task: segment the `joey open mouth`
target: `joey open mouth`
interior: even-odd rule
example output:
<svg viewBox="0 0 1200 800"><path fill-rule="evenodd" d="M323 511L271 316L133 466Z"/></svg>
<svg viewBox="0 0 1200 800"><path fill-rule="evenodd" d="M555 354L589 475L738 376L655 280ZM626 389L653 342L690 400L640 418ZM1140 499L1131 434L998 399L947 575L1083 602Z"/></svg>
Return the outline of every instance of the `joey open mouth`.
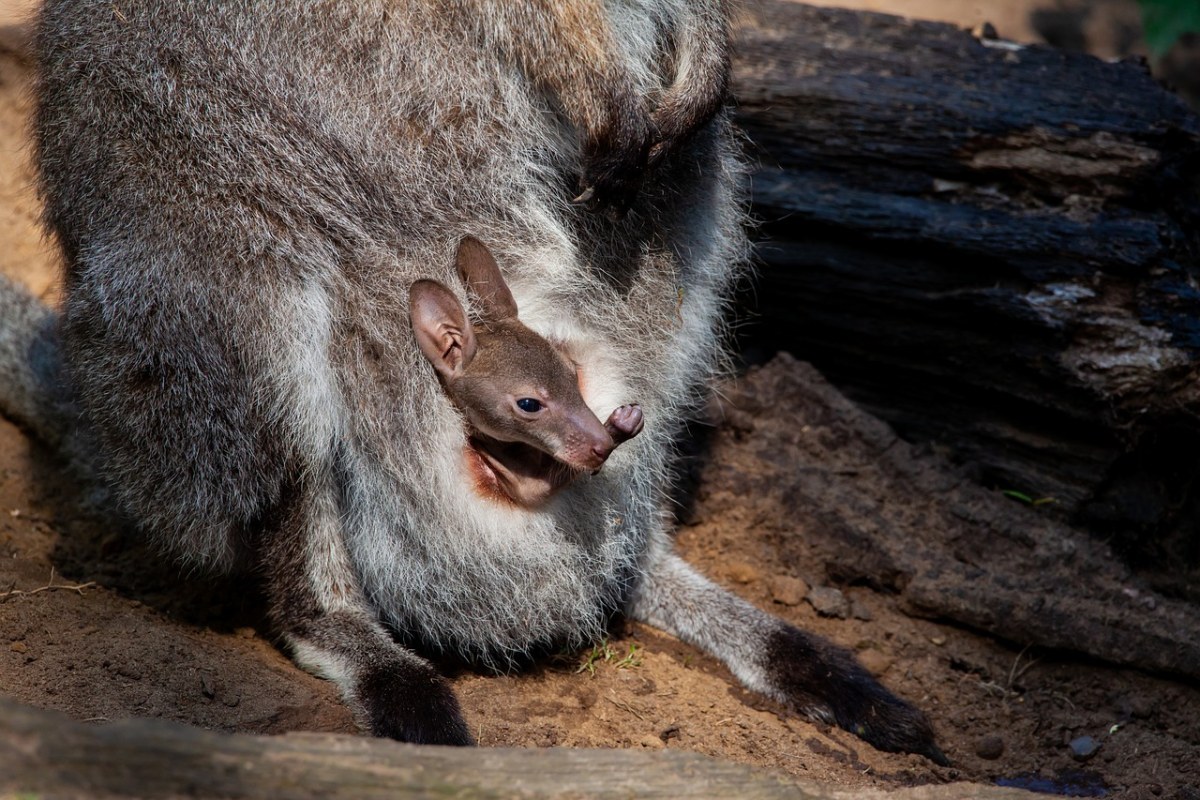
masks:
<svg viewBox="0 0 1200 800"><path fill-rule="evenodd" d="M544 503L558 490L583 473L559 461L552 456L526 444L500 441L474 432L468 436L466 453L477 488L484 495L525 507L536 507Z"/></svg>

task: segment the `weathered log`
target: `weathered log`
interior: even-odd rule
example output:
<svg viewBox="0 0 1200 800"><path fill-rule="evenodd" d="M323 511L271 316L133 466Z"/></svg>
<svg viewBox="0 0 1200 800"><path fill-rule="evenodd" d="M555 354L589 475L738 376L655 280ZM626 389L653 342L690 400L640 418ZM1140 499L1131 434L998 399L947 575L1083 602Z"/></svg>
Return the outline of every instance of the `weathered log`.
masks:
<svg viewBox="0 0 1200 800"><path fill-rule="evenodd" d="M746 326L749 345L767 350L787 349L812 362L837 385L910 438L945 443L988 484L1054 500L1058 512L1149 561L1193 569L1200 565L1199 494L1187 492L1200 478L1200 384L1197 367L1200 349L1200 122L1181 100L1156 84L1141 62L1108 63L1085 55L979 39L946 25L765 1L741 30L734 77L740 120L754 146L753 203L761 222L763 271L755 295L758 317Z"/></svg>
<svg viewBox="0 0 1200 800"><path fill-rule="evenodd" d="M175 798L194 797L301 799L440 797L475 798L787 798L791 800L845 800L849 795L838 790L798 784L776 774L685 752L581 749L455 748L407 745L385 740L329 734L296 734L279 737L222 734L159 720L128 720L102 725L84 725L57 713L37 710L0 698L0 794L6 796ZM1016 800L1035 797L1018 790L960 784L890 792L859 790L851 796L871 800L947 800L971 797Z"/></svg>
<svg viewBox="0 0 1200 800"><path fill-rule="evenodd" d="M803 572L840 583L865 583L897 594L909 613L954 621L1018 644L1081 653L1113 663L1200 679L1200 606L1154 594L1113 556L1110 548L1046 514L1043 507L1025 505L975 484L938 454L903 442L887 425L850 402L810 366L783 355L722 388L692 518L720 529L746 523L749 506L755 537L778 548L782 562L800 564Z"/></svg>

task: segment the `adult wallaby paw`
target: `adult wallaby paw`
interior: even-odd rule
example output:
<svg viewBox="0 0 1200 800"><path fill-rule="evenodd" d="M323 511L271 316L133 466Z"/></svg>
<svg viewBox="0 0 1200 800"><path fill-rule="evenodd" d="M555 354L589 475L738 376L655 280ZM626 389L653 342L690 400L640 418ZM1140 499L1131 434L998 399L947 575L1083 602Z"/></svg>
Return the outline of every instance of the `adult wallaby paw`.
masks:
<svg viewBox="0 0 1200 800"><path fill-rule="evenodd" d="M776 690L777 697L801 713L836 725L858 736L878 749L890 752L905 752L923 755L939 765L949 765L949 761L935 743L932 727L923 713L882 686L846 651L823 640L788 626L772 635L768 648L767 680Z"/></svg>
<svg viewBox="0 0 1200 800"><path fill-rule="evenodd" d="M696 104L684 107L672 106L658 108L653 118L655 129L658 133L658 138L649 151L647 162L648 169L654 169L672 154L682 149L687 142L700 130L711 121L720 109L725 96L723 92Z"/></svg>
<svg viewBox="0 0 1200 800"><path fill-rule="evenodd" d="M643 182L650 150L655 138L649 116L637 103L627 103L612 114L613 121L591 135L585 143L583 172L579 182L579 194L571 201L594 212L605 211L616 220L623 217L635 200Z"/></svg>
<svg viewBox="0 0 1200 800"><path fill-rule="evenodd" d="M570 202L583 206L590 212L605 212L616 221L623 218L635 200L640 189L647 161L648 146L635 153L620 153L596 151L589 157L581 180L579 194Z"/></svg>
<svg viewBox="0 0 1200 800"><path fill-rule="evenodd" d="M431 669L415 669L407 665L397 668L372 670L358 685L356 695L370 733L376 736L416 744L470 746L475 744L454 694L445 679Z"/></svg>

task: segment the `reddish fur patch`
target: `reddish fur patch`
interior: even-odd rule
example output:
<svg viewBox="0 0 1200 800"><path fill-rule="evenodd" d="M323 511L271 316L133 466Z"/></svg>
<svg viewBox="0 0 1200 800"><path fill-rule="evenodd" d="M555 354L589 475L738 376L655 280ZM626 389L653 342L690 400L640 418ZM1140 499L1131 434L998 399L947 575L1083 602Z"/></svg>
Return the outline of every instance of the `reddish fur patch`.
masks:
<svg viewBox="0 0 1200 800"><path fill-rule="evenodd" d="M466 467L472 485L477 494L488 500L514 506L518 504L502 487L494 471L482 454L468 441L463 450Z"/></svg>

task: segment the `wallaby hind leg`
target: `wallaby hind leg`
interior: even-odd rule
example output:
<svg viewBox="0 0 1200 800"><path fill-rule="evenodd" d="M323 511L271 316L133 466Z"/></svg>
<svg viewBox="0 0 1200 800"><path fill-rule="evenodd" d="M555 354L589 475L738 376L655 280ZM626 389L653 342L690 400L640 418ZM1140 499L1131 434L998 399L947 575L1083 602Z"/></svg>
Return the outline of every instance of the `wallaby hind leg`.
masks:
<svg viewBox="0 0 1200 800"><path fill-rule="evenodd" d="M844 650L773 617L708 581L673 553L664 553L650 568L627 611L631 617L667 631L721 659L746 686L786 704L798 712L843 727L883 751L919 753L940 764L949 763L934 742L932 729L922 713L884 688Z"/></svg>
<svg viewBox="0 0 1200 800"><path fill-rule="evenodd" d="M448 682L428 662L395 642L370 608L349 562L331 482L315 491L304 485L318 482L312 475L295 490L284 495L278 520L267 521L261 554L271 618L299 666L335 682L360 723L374 735L420 744L467 745L474 744Z"/></svg>

